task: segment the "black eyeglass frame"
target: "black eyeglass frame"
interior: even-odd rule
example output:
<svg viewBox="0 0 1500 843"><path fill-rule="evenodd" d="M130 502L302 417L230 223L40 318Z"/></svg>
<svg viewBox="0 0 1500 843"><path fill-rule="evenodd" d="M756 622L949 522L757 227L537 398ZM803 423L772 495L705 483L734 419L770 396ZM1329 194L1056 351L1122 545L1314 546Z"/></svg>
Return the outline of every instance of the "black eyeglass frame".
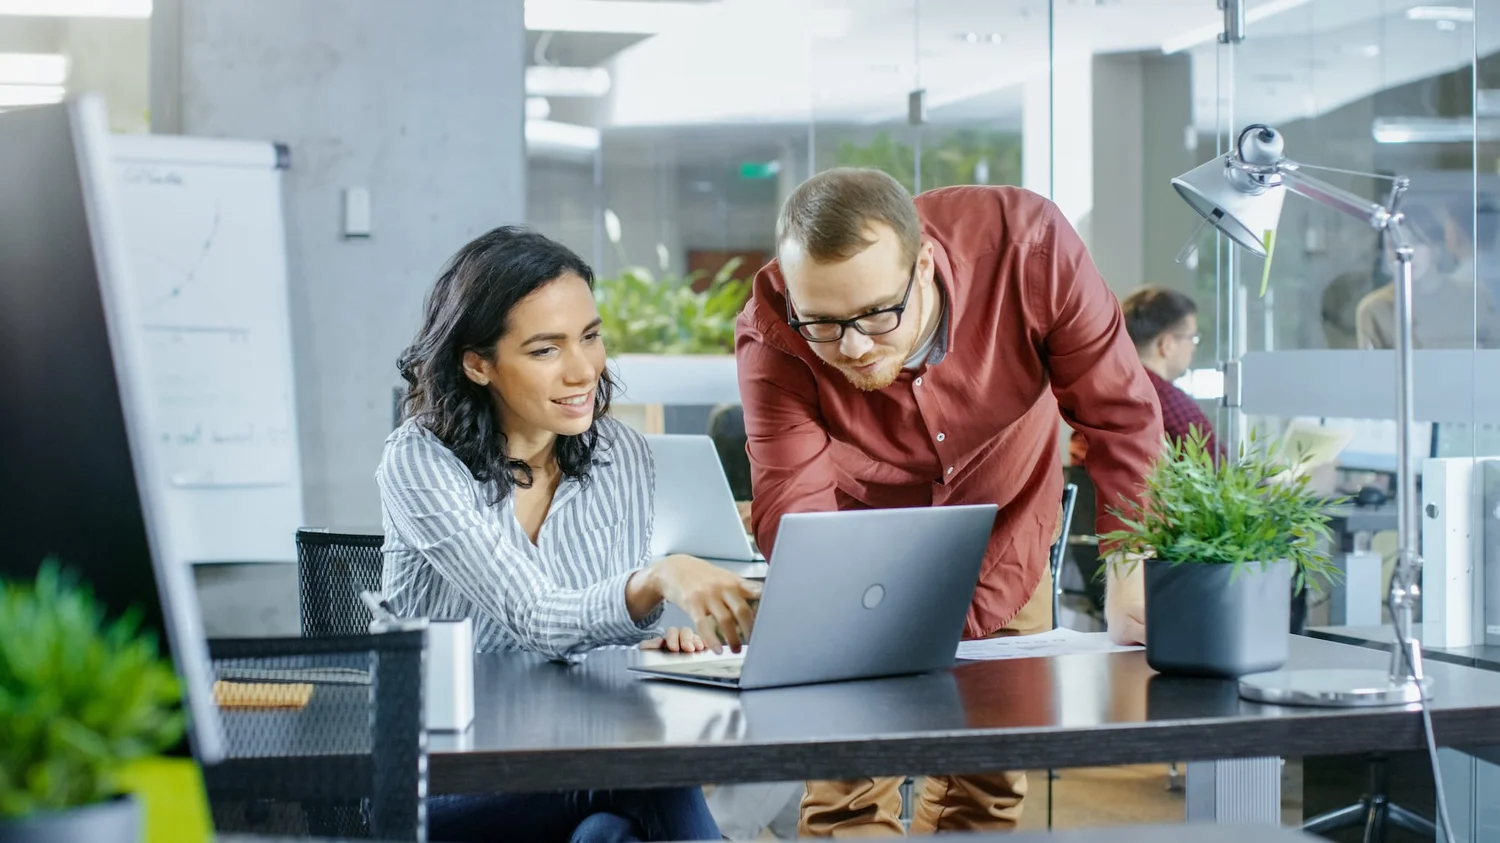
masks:
<svg viewBox="0 0 1500 843"><path fill-rule="evenodd" d="M899 328L917 276L918 265L914 262L906 289L902 299L898 304L865 313L853 318L841 319L829 319L798 320L794 318L790 293L785 294L787 324L794 329L808 342L823 343L841 341L850 326L865 336L878 336L890 333ZM895 323L889 328L877 331L869 331L860 325L861 321L891 313L896 315ZM837 325L840 329L836 336L829 338L815 338L808 335L802 328L816 325Z"/></svg>

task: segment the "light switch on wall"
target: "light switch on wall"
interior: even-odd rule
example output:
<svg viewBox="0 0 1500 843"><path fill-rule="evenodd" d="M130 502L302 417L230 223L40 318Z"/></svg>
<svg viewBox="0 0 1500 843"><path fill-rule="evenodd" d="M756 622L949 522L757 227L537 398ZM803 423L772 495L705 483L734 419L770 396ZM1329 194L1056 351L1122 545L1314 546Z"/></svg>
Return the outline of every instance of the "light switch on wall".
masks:
<svg viewBox="0 0 1500 843"><path fill-rule="evenodd" d="M344 189L343 198L343 237L348 238L362 238L371 236L371 213L369 191L362 187L352 187Z"/></svg>

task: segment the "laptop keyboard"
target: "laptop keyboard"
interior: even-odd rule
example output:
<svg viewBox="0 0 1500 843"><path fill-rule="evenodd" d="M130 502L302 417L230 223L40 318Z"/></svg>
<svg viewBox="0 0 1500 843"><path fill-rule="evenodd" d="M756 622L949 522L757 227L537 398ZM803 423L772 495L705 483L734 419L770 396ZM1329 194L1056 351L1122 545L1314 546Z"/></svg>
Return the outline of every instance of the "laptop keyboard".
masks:
<svg viewBox="0 0 1500 843"><path fill-rule="evenodd" d="M733 659L731 660L718 660L698 662L674 666L675 672L710 678L737 679L742 673L743 659Z"/></svg>

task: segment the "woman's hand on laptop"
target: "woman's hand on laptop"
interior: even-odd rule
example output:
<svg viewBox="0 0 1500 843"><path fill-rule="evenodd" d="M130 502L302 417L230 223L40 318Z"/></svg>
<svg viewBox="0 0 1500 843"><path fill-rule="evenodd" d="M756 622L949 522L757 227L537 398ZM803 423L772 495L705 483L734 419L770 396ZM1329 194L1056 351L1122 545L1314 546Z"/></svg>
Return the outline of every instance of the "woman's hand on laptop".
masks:
<svg viewBox="0 0 1500 843"><path fill-rule="evenodd" d="M724 644L737 654L752 632L755 611L750 602L760 598L761 585L738 576L710 563L692 556L678 554L666 557L654 563L649 570L663 599L682 609L694 623L698 634L715 653L720 653Z"/></svg>
<svg viewBox="0 0 1500 843"><path fill-rule="evenodd" d="M654 650L658 649L673 652L692 653L707 649L707 645L701 637L689 627L669 627L662 636L643 642L639 647L644 650Z"/></svg>

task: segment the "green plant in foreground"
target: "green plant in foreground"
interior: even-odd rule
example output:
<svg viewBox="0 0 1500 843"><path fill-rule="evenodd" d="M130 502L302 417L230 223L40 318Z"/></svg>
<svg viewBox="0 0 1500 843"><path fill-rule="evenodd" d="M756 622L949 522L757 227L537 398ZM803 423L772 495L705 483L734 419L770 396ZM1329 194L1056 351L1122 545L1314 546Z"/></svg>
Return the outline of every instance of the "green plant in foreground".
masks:
<svg viewBox="0 0 1500 843"><path fill-rule="evenodd" d="M88 805L119 794L116 775L128 762L158 753L179 740L185 726L177 680L169 665L159 657L154 636L140 633L138 613L108 623L91 593L50 559L41 566L34 583L0 581L0 820Z"/></svg>
<svg viewBox="0 0 1500 843"><path fill-rule="evenodd" d="M1268 565L1284 560L1294 563L1296 590L1308 587L1319 590L1318 578L1335 579L1339 574L1323 549L1329 536L1327 508L1343 499L1328 499L1309 490L1301 454L1289 464L1273 456L1274 448L1252 435L1237 457L1216 457L1206 444L1207 435L1193 428L1187 437L1168 443L1146 478L1140 499L1108 510L1120 518L1125 528L1100 536L1101 544L1109 545L1135 560L1149 556L1175 565L1185 563L1234 565L1236 577L1250 564Z"/></svg>
<svg viewBox="0 0 1500 843"><path fill-rule="evenodd" d="M605 340L610 353L698 354L733 353L735 321L749 295L751 280L734 278L743 260L734 257L715 274L704 291L695 291L693 287L704 275L698 271L682 278L668 273L658 280L646 268L630 267L614 277L597 279L595 289Z"/></svg>

